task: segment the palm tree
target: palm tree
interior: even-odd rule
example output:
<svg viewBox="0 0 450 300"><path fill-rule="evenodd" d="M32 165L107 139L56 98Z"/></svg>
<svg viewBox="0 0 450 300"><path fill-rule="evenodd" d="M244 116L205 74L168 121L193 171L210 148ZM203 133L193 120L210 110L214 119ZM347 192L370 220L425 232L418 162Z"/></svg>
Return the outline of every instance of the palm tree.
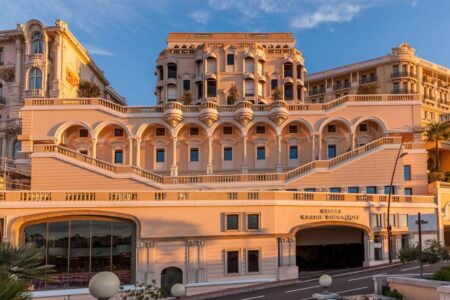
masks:
<svg viewBox="0 0 450 300"><path fill-rule="evenodd" d="M442 123L438 122L433 122L433 123L429 125L426 131L426 140L429 142L434 142L435 144L435 152L436 158L435 167L435 171L439 171L440 169L439 143L440 141L444 141L449 139L449 134L447 131L447 126Z"/></svg>
<svg viewBox="0 0 450 300"><path fill-rule="evenodd" d="M30 299L30 296L26 292L29 281L36 280L53 280L53 276L49 275L53 272L53 265L42 265L41 250L30 243L22 246L15 246L8 243L0 243L0 299L5 300L23 300Z"/></svg>

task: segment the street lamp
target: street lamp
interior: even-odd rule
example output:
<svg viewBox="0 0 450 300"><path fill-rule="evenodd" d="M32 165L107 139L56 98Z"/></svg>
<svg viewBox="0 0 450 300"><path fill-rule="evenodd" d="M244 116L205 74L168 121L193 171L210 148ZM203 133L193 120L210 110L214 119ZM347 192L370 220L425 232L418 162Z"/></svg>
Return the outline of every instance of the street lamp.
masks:
<svg viewBox="0 0 450 300"><path fill-rule="evenodd" d="M104 271L106 272L100 272L93 276L89 282L89 291L91 295L99 300L106 300L110 298L116 294L119 289L120 285L120 281L116 274L110 272Z"/></svg>
<svg viewBox="0 0 450 300"><path fill-rule="evenodd" d="M171 292L172 296L176 297L176 299L180 299L183 295L184 296L186 291L185 286L179 283L175 284L171 287Z"/></svg>
<svg viewBox="0 0 450 300"><path fill-rule="evenodd" d="M397 155L394 166L394 168L392 173L391 180L389 188L388 202L387 217L387 222L388 244L388 253L389 263L392 263L392 227L390 223L390 212L391 198L393 187L393 183L396 169L398 162L399 159L404 157L408 154L407 152L401 153L404 141L404 140L403 136L402 139Z"/></svg>

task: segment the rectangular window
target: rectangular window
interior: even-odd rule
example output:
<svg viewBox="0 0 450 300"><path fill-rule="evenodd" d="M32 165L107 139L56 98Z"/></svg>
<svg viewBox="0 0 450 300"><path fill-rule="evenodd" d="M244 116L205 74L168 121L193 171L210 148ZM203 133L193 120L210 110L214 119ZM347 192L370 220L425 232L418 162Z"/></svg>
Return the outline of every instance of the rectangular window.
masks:
<svg viewBox="0 0 450 300"><path fill-rule="evenodd" d="M226 254L226 261L227 259L226 268L226 273L229 274L239 274L239 251L227 251Z"/></svg>
<svg viewBox="0 0 450 300"><path fill-rule="evenodd" d="M260 271L259 263L260 259L260 251L258 250L248 250L247 253L247 272L250 273L255 273Z"/></svg>
<svg viewBox="0 0 450 300"><path fill-rule="evenodd" d="M201 83L197 83L197 99L199 99L203 98L203 84L200 82Z"/></svg>
<svg viewBox="0 0 450 300"><path fill-rule="evenodd" d="M216 80L208 80L207 83L207 97L216 97Z"/></svg>
<svg viewBox="0 0 450 300"><path fill-rule="evenodd" d="M404 165L404 180L407 181L411 181L411 165Z"/></svg>
<svg viewBox="0 0 450 300"><path fill-rule="evenodd" d="M399 226L402 227L408 227L408 215L406 214L400 214L399 217Z"/></svg>
<svg viewBox="0 0 450 300"><path fill-rule="evenodd" d="M156 136L165 136L165 128L158 128L160 127L156 128Z"/></svg>
<svg viewBox="0 0 450 300"><path fill-rule="evenodd" d="M290 146L289 149L289 159L294 160L294 159L298 159L298 146Z"/></svg>
<svg viewBox="0 0 450 300"><path fill-rule="evenodd" d="M316 188L306 188L305 187L304 192L316 192Z"/></svg>
<svg viewBox="0 0 450 300"><path fill-rule="evenodd" d="M349 187L348 189L348 193L359 193L359 187Z"/></svg>
<svg viewBox="0 0 450 300"><path fill-rule="evenodd" d="M256 134L265 134L266 130L265 126L256 126Z"/></svg>
<svg viewBox="0 0 450 300"><path fill-rule="evenodd" d="M341 188L337 187L333 187L329 189L330 193L341 193Z"/></svg>
<svg viewBox="0 0 450 300"><path fill-rule="evenodd" d="M292 133L298 133L298 126L296 125L289 125L288 129L290 130L287 132Z"/></svg>
<svg viewBox="0 0 450 300"><path fill-rule="evenodd" d="M328 155L328 159L335 158L336 156L336 145L328 145L327 153Z"/></svg>
<svg viewBox="0 0 450 300"><path fill-rule="evenodd" d="M332 124L328 125L327 126L327 131L331 133L334 132L336 132L336 125Z"/></svg>
<svg viewBox="0 0 450 300"><path fill-rule="evenodd" d="M157 163L161 163L165 161L165 150L163 149L156 149L156 161Z"/></svg>
<svg viewBox="0 0 450 300"><path fill-rule="evenodd" d="M261 146L257 147L257 160L265 160L265 148L264 146Z"/></svg>
<svg viewBox="0 0 450 300"><path fill-rule="evenodd" d="M84 155L88 155L88 150L80 150L79 153Z"/></svg>
<svg viewBox="0 0 450 300"><path fill-rule="evenodd" d="M225 147L224 150L224 161L232 161L233 159L233 154L232 147Z"/></svg>
<svg viewBox="0 0 450 300"><path fill-rule="evenodd" d="M227 65L234 65L234 54L227 54Z"/></svg>
<svg viewBox="0 0 450 300"><path fill-rule="evenodd" d="M389 216L389 220L390 224L392 227L396 227L396 221L395 214L390 214Z"/></svg>
<svg viewBox="0 0 450 300"><path fill-rule="evenodd" d="M273 90L277 88L278 86L278 79L271 79L271 90Z"/></svg>
<svg viewBox="0 0 450 300"><path fill-rule="evenodd" d="M363 123L359 125L359 131L362 132L366 132L368 131L367 124L365 123Z"/></svg>
<svg viewBox="0 0 450 300"><path fill-rule="evenodd" d="M123 164L123 150L115 150L114 153L114 163L117 164Z"/></svg>
<svg viewBox="0 0 450 300"><path fill-rule="evenodd" d="M260 225L259 220L260 222L259 215L260 214L248 214L247 217L247 230L258 230L260 229Z"/></svg>
<svg viewBox="0 0 450 300"><path fill-rule="evenodd" d="M227 214L226 217L226 229L227 231L234 230L239 230L239 214Z"/></svg>
<svg viewBox="0 0 450 300"><path fill-rule="evenodd" d="M381 228L382 226L382 215L380 214L372 214L371 217L371 222L372 228Z"/></svg>
<svg viewBox="0 0 450 300"><path fill-rule="evenodd" d="M114 136L118 137L123 136L123 129L121 128L115 128L114 131Z"/></svg>
<svg viewBox="0 0 450 300"><path fill-rule="evenodd" d="M191 88L191 81L189 79L185 79L184 81L183 79L183 90L186 91L190 90Z"/></svg>
<svg viewBox="0 0 450 300"><path fill-rule="evenodd" d="M412 188L407 187L407 188L404 189L404 194L409 196L413 194L413 192Z"/></svg>
<svg viewBox="0 0 450 300"><path fill-rule="evenodd" d="M195 136L199 135L199 127L190 127L190 134L191 136Z"/></svg>
<svg viewBox="0 0 450 300"><path fill-rule="evenodd" d="M391 190L391 186L385 186L384 189L384 194L388 195L389 193L394 194L395 194L396 190L395 192L395 185L392 189L392 193Z"/></svg>
<svg viewBox="0 0 450 300"><path fill-rule="evenodd" d="M224 126L226 127L223 127L223 134L225 135L229 135L233 134L233 127L228 126Z"/></svg>
<svg viewBox="0 0 450 300"><path fill-rule="evenodd" d="M366 187L366 194L377 194L377 187L375 186L370 186Z"/></svg>
<svg viewBox="0 0 450 300"><path fill-rule="evenodd" d="M380 261L383 260L383 255L382 242L383 240L381 236L377 235L375 235L374 238L374 253L375 259L376 261Z"/></svg>
<svg viewBox="0 0 450 300"><path fill-rule="evenodd" d="M198 162L199 160L199 149L197 148L191 148L190 151L190 161L193 162Z"/></svg>
<svg viewBox="0 0 450 300"><path fill-rule="evenodd" d="M169 63L167 67L168 74L168 78L172 78L176 79L177 77L177 65L173 63Z"/></svg>
<svg viewBox="0 0 450 300"><path fill-rule="evenodd" d="M79 133L79 137L88 137L88 130L86 129L80 129Z"/></svg>

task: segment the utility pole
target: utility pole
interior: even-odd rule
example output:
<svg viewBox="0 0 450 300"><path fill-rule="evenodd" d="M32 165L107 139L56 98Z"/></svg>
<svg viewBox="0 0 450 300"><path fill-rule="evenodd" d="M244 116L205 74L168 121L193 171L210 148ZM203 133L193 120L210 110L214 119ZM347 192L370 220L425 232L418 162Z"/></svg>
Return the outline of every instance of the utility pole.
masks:
<svg viewBox="0 0 450 300"><path fill-rule="evenodd" d="M422 253L422 224L427 224L428 222L424 220L421 219L421 214L419 211L418 215L418 219L416 222L416 223L418 226L419 244L419 260L420 274L420 278L423 278L423 272Z"/></svg>

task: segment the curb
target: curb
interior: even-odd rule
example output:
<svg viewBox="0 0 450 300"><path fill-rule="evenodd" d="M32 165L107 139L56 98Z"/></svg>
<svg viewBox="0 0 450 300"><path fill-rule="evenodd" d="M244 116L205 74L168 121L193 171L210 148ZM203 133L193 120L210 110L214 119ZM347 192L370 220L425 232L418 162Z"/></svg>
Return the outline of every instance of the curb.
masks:
<svg viewBox="0 0 450 300"><path fill-rule="evenodd" d="M255 291L271 288L291 285L299 283L305 283L317 280L321 274L319 275L314 275L314 278L304 279L300 278L280 281L276 281L272 283L267 283L251 285L245 287L241 287L226 289L219 291L212 292L189 296L182 298L185 300L204 300L213 299L219 297L229 296L246 292L250 292ZM339 277L372 271L380 270L384 269L398 266L403 264L400 262L389 264L384 264L372 267L368 267L361 269L356 270L342 273L338 273L335 275L329 274L332 278Z"/></svg>

